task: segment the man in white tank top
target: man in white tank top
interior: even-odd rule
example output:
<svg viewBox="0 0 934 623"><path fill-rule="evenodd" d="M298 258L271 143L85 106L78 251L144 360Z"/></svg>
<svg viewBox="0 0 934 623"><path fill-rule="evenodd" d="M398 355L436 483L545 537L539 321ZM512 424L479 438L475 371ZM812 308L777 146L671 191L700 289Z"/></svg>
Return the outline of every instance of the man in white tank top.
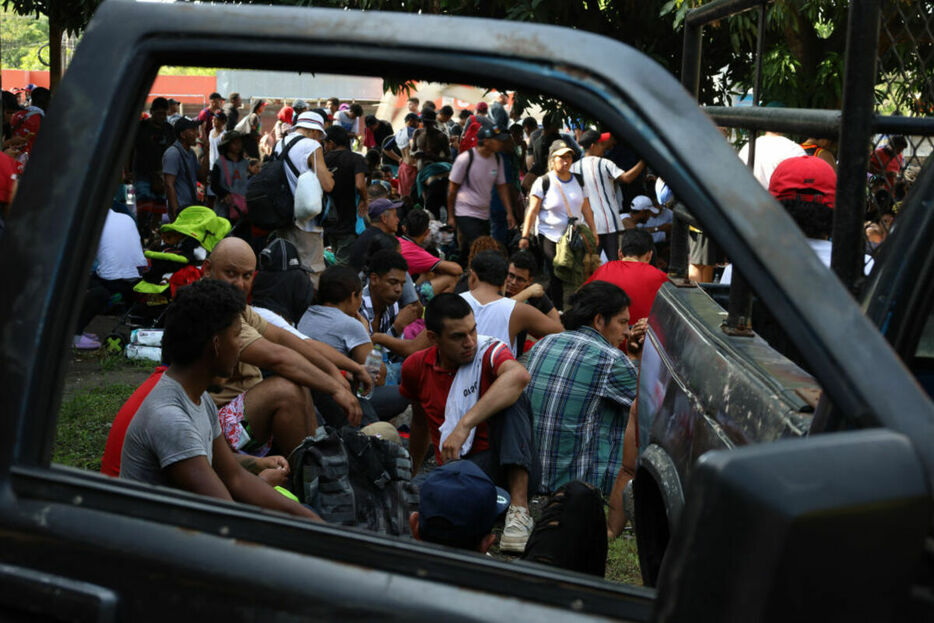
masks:
<svg viewBox="0 0 934 623"><path fill-rule="evenodd" d="M477 254L471 262L469 281L470 290L461 294L471 307L476 320L478 333L494 337L508 344L514 356L517 352L516 336L524 331L538 337L563 331L561 323L547 316L534 307L502 296L508 269L508 260L497 251L485 251Z"/></svg>

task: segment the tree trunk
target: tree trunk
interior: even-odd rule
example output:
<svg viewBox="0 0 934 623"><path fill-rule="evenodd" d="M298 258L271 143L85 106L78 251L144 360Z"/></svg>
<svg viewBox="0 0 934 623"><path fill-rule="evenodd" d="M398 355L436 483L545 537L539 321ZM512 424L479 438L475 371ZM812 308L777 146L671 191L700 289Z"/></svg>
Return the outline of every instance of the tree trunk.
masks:
<svg viewBox="0 0 934 623"><path fill-rule="evenodd" d="M63 29L58 15L53 2L49 15L49 62L50 84L50 90L53 94L62 76L62 43Z"/></svg>

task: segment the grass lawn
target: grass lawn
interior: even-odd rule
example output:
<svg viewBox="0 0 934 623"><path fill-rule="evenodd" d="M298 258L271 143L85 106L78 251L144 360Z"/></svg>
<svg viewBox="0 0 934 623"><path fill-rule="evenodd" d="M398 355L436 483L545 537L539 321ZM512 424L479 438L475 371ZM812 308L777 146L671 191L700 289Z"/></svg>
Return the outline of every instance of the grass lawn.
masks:
<svg viewBox="0 0 934 623"><path fill-rule="evenodd" d="M53 462L93 471L99 471L101 456L115 415L123 404L135 390L137 386L125 384L117 384L80 390L63 403L60 411L55 445L53 453Z"/></svg>

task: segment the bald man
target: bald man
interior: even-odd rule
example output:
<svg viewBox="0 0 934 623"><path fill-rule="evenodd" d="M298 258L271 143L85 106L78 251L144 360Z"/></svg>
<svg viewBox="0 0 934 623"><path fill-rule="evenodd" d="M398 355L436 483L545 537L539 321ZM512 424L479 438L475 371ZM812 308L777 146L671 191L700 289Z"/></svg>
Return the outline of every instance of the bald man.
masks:
<svg viewBox="0 0 934 623"><path fill-rule="evenodd" d="M226 439L235 450L264 457L274 443L285 456L316 430L317 423L312 397L309 390L330 396L342 410L351 424L358 425L362 414L360 404L339 369L345 370L368 391L373 383L364 367L323 343L302 339L265 321L248 305L242 315L242 326L239 336L239 361L233 375L212 391L211 396L218 408L221 427ZM240 238L226 238L219 243L203 265L205 278L223 281L236 287L249 296L256 270L256 255L248 244ZM260 369L274 372L274 376L263 379Z"/></svg>

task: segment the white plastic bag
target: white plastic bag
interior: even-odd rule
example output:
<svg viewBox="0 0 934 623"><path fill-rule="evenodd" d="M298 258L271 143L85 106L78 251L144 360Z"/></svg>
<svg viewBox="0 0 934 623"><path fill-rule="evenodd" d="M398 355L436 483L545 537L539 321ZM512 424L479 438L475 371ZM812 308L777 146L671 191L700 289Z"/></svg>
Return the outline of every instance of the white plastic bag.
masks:
<svg viewBox="0 0 934 623"><path fill-rule="evenodd" d="M310 170L301 174L298 178L295 191L294 202L294 219L300 226L306 224L321 213L322 209L323 190L315 172Z"/></svg>

